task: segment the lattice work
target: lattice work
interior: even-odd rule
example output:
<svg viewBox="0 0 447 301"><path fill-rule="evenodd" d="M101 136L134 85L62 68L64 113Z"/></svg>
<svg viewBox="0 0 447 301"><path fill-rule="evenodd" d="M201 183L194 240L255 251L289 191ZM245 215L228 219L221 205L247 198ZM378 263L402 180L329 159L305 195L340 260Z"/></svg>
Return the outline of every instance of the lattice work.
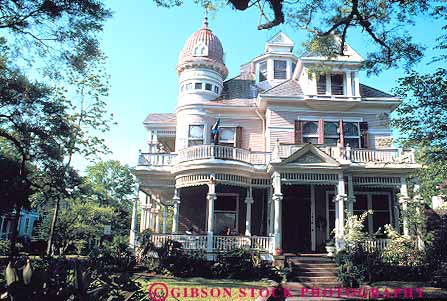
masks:
<svg viewBox="0 0 447 301"><path fill-rule="evenodd" d="M397 186L401 184L400 179L400 177L353 177L353 183L354 185L363 186L378 186L380 187L385 186Z"/></svg>
<svg viewBox="0 0 447 301"><path fill-rule="evenodd" d="M338 180L338 175L336 174L328 174L308 173L281 173L281 180L286 184L302 183L325 184L337 184Z"/></svg>

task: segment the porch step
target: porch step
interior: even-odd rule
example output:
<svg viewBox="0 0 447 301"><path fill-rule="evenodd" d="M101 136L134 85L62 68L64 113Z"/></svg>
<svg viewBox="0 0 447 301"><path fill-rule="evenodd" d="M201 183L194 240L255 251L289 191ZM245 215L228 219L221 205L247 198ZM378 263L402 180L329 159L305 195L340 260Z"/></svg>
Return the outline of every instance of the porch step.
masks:
<svg viewBox="0 0 447 301"><path fill-rule="evenodd" d="M324 270L299 270L299 275L307 277L332 277L336 277L336 270L326 270L322 269Z"/></svg>
<svg viewBox="0 0 447 301"><path fill-rule="evenodd" d="M320 284L323 283L332 283L337 282L337 280L335 276L299 276L295 278L297 282L314 283Z"/></svg>
<svg viewBox="0 0 447 301"><path fill-rule="evenodd" d="M293 296L300 296L301 294L301 289L303 288L307 288L309 289L314 288L318 288L322 289L327 288L335 288L342 287L341 283L337 281L331 282L326 282L317 284L314 282L300 282L296 281L298 282L289 282L285 284L285 287L290 290Z"/></svg>
<svg viewBox="0 0 447 301"><path fill-rule="evenodd" d="M333 259L328 257L323 254L322 255L310 254L303 256L288 257L287 262L291 270L291 276L289 281L292 281L292 285L298 286L300 288L310 288L315 287L330 288L339 287L342 285L337 281L336 265Z"/></svg>

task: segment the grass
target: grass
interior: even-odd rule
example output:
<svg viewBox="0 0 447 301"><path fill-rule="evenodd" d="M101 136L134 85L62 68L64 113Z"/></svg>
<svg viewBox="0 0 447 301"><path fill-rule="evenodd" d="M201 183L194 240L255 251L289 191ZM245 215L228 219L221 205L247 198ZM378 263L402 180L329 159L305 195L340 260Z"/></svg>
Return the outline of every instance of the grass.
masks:
<svg viewBox="0 0 447 301"><path fill-rule="evenodd" d="M228 279L208 279L199 277L189 278L183 278L156 276L139 276L136 280L147 294L148 290L151 284L153 289L158 288L157 292L161 291L162 283L168 288L168 297L164 300L168 301L187 300L213 300L217 301L222 300L232 300L245 301L254 300L259 297L259 293L266 294L266 289L272 286L271 281L248 281ZM195 292L200 295L194 295ZM143 300L137 298L134 300Z"/></svg>

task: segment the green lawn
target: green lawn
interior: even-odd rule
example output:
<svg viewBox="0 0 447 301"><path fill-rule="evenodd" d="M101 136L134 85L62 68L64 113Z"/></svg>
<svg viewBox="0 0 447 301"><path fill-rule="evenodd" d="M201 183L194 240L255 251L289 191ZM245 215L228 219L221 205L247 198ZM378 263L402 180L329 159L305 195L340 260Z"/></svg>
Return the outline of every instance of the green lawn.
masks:
<svg viewBox="0 0 447 301"><path fill-rule="evenodd" d="M168 287L169 293L168 297L165 301L186 300L198 300L202 299L211 300L236 300L243 301L254 300L259 297L260 289L263 289L262 294L266 294L266 289L272 287L272 282L268 281L249 281L226 279L209 279L197 277L193 278L181 278L157 276L144 276L140 274L135 277L136 281L142 286L143 290L147 293L150 285L153 285L153 288L160 288L163 286L156 283L163 283ZM134 300L142 300L138 298ZM195 293L200 295L193 295Z"/></svg>

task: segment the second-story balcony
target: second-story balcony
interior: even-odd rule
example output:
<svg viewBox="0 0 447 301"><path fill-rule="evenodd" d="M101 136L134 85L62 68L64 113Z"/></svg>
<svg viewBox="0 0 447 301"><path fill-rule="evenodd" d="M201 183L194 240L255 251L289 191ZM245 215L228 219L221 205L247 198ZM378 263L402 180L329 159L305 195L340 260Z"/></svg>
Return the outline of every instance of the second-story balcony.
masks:
<svg viewBox="0 0 447 301"><path fill-rule="evenodd" d="M257 152L239 148L217 145L202 145L192 146L181 150L177 153L140 153L138 166L161 167L169 167L174 165L197 160L225 160L241 162L255 166L265 166L271 161L272 157L278 156L281 158L287 158L304 145L296 145L280 144L272 153L268 152ZM416 164L414 152L412 150L392 149L355 149L346 147L315 145L321 150L335 159L340 160L349 161L353 163L377 163L400 164Z"/></svg>

